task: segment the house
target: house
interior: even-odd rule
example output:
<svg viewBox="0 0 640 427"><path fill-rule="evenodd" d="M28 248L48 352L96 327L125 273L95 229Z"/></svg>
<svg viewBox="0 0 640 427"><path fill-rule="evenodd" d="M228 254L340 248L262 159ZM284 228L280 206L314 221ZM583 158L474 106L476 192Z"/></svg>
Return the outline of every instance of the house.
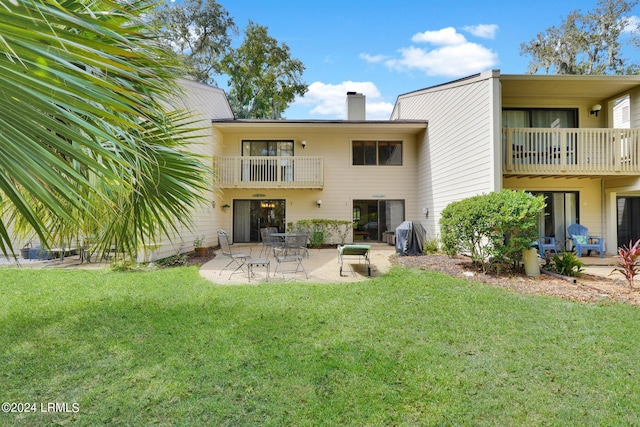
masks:
<svg viewBox="0 0 640 427"><path fill-rule="evenodd" d="M613 253L618 245L640 238L640 126L640 76L512 75L502 75L497 69L447 83L400 95L392 112L391 120L424 119L430 123L424 139L418 144L419 184L417 203L433 212L422 224L432 233L437 233L440 213L448 203L478 194L505 189L525 190L545 196L547 204L545 215L540 217L540 234L553 236L566 244L566 227L576 221L588 227L591 235L605 236L607 250ZM630 127L614 128L614 107L623 103L627 98Z"/></svg>
<svg viewBox="0 0 640 427"><path fill-rule="evenodd" d="M184 106L199 112L204 129L194 150L211 158L215 173L212 191L205 195L207 203L194 211L194 227L162 241L156 257L192 250L194 237L206 235L206 245L217 245L216 230L227 229L234 242L258 242L261 227L274 226L284 232L288 224L302 219L323 218L353 221L352 241L387 242L387 234L405 220L420 221L430 238L438 236L440 213L449 203L475 195L504 189L524 190L545 196L547 206L540 220L540 235L552 236L567 245L566 226L576 222L588 227L592 235L605 236L608 252L615 252L615 247L640 238L640 82L638 76L510 75L491 70L461 79L399 95L389 120L365 120L365 96L351 91L346 96L347 120L235 120L223 91L183 80ZM336 235L328 238L337 244Z"/></svg>
<svg viewBox="0 0 640 427"><path fill-rule="evenodd" d="M386 241L386 234L404 220L420 221L431 238L439 234L440 213L449 203L479 194L505 189L524 190L545 196L547 206L540 220L540 235L552 236L569 247L565 228L576 222L588 227L592 235L604 236L610 253L618 246L640 238L640 118L640 76L510 75L493 70L398 96L392 115L388 121L366 121L363 94L347 93L347 120L324 121L304 120L267 121L223 119L212 120L219 194L217 205L225 207L219 225L232 231L234 242L257 241L260 227L273 224L283 230L288 222L318 217L354 221L353 240Z"/></svg>
<svg viewBox="0 0 640 427"><path fill-rule="evenodd" d="M386 231L393 231L406 218L419 218L422 207L417 201L420 183L415 177L419 175L418 151L426 133L427 121L422 119L366 121L364 95L350 92L347 96L348 120L239 120L227 119L213 120L214 144L218 152L213 165L217 173L216 187L221 191L215 206L220 207L221 227L230 230L234 242L258 242L260 227L274 226L284 232L288 223L304 219L324 218L354 221L353 240L383 241L387 238Z"/></svg>

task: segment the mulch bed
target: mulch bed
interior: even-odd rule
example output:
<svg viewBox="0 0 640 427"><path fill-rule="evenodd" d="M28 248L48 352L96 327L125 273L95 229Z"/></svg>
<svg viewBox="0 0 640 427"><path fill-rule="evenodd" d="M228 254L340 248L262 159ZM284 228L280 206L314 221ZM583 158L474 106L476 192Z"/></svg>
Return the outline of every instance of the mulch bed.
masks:
<svg viewBox="0 0 640 427"><path fill-rule="evenodd" d="M586 274L580 274L575 284L565 280L544 274L538 276L530 277L519 271L512 271L497 275L483 272L473 265L468 257L459 256L451 258L444 255L428 255L420 256L392 257L392 263L401 266L439 272L455 277L462 278L508 289L519 293L544 295L582 302L617 301L640 306L640 289L636 288L631 291L625 279L620 275L608 278Z"/></svg>

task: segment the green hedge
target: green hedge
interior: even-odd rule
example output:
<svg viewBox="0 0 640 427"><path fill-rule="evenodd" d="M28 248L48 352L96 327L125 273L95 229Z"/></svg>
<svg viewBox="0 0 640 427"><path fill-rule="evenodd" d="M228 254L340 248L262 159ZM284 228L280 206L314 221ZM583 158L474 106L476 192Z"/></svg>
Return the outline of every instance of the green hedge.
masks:
<svg viewBox="0 0 640 427"><path fill-rule="evenodd" d="M302 229L308 229L311 233L311 247L320 247L326 242L327 238L336 235L340 240L343 246L350 235L351 231L353 225L351 221L341 220L317 219L307 219L294 222L287 223L287 230L292 231Z"/></svg>

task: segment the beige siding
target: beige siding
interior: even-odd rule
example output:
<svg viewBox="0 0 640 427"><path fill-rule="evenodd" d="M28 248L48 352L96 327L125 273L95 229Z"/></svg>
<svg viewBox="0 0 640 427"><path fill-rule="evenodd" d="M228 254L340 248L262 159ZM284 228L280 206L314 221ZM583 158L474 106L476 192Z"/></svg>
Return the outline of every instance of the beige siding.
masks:
<svg viewBox="0 0 640 427"><path fill-rule="evenodd" d="M367 125L355 129L311 128L262 129L258 131L225 130L223 148L221 155L236 156L241 154L241 140L246 139L273 139L294 140L294 156L318 156L324 158L324 186L323 190L239 189L225 189L221 203L233 206L233 200L242 199L255 199L254 194L265 194L259 199L286 199L286 222L293 222L303 219L323 218L327 219L352 220L353 199L366 199L405 200L405 209L406 219L417 220L419 216L416 202L418 181L416 180L417 164L416 131L408 132L379 132L367 131ZM403 166L352 166L351 140L403 140ZM222 228L232 231L232 213L230 210L223 218ZM316 204L317 199L322 199L322 207L318 208ZM306 149L301 149L301 140L306 140Z"/></svg>
<svg viewBox="0 0 640 427"><path fill-rule="evenodd" d="M218 147L216 143L220 141L220 135L212 129L211 124L212 119L226 119L234 118L223 90L191 81L180 80L180 84L184 91L179 98L177 107L191 111L198 121L196 125L200 129L195 133L197 137L189 147L191 152L204 156L205 161L210 167L212 164L212 157L218 154ZM216 231L221 228L223 219L225 215L221 208L220 199L213 186L204 195L206 202L192 211L192 225L191 230L181 225L178 235L162 238L157 254L158 257L166 257L179 252L186 252L193 250L193 242L196 236L206 236L205 245L210 246L217 245L217 238Z"/></svg>
<svg viewBox="0 0 640 427"><path fill-rule="evenodd" d="M440 213L449 203L475 195L495 191L501 188L500 174L496 172L496 159L500 155L497 146L499 139L495 134L496 107L495 102L497 82L493 73L489 72L469 79L400 96L393 119L428 119L428 129L418 151L419 209L428 208L430 213L428 219L423 222L431 235L438 234Z"/></svg>
<svg viewBox="0 0 640 427"><path fill-rule="evenodd" d="M506 178L504 181L504 188L516 190L535 191L556 191L560 192L579 191L579 222L587 227L591 235L598 236L606 236L604 221L604 216L602 192L602 179L560 178L555 179L543 178ZM605 247L609 252L609 245Z"/></svg>

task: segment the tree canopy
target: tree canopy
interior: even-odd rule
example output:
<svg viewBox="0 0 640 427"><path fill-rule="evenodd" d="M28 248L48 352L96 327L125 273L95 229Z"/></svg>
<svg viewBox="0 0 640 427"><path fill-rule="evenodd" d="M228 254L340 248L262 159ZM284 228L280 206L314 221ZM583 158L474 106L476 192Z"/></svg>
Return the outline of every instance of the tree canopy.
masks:
<svg viewBox="0 0 640 427"><path fill-rule="evenodd" d="M203 83L216 85L215 76L221 73L220 65L223 58L229 53L233 36L237 34L237 27L225 8L214 0L185 0L181 3L162 3L153 13L152 24L157 30L158 36L163 43L171 47L176 54L180 56L187 75L194 80Z"/></svg>
<svg viewBox="0 0 640 427"><path fill-rule="evenodd" d="M579 10L572 11L558 27L551 26L527 43L521 43L520 53L531 57L528 69L528 73L535 73L543 69L545 73L554 72L558 74L638 74L640 67L624 58L621 49L626 36L631 45L636 43L638 39L627 35L631 22L628 16L634 6L638 5L638 0L600 0L595 10L584 13Z"/></svg>
<svg viewBox="0 0 640 427"><path fill-rule="evenodd" d="M164 3L154 12L152 22L162 42L171 47L183 63L187 74L196 81L212 84L216 84L216 78L226 75L228 79L228 99L237 118L259 118L278 119L294 99L296 95L304 95L309 87L301 80L305 67L301 61L292 57L290 49L285 43L280 43L268 34L268 29L250 21L245 29L243 43L236 49L232 48L233 36L237 34L237 27L224 7L213 0L185 0L181 3Z"/></svg>
<svg viewBox="0 0 640 427"><path fill-rule="evenodd" d="M173 79L180 74L180 67L154 39L141 19L151 9L148 1L97 1L19 0L4 3L0 11L0 98L0 248L6 256L11 249L12 229L23 235L36 234L45 246L69 241L70 236L92 236L101 251L115 243L132 255L138 245L153 241L161 231L168 232L182 222L188 225L190 209L202 200L198 191L207 188L208 172L201 159L184 150L193 129L187 114L170 108L179 90Z"/></svg>
<svg viewBox="0 0 640 427"><path fill-rule="evenodd" d="M280 119L283 112L294 99L296 95L304 95L308 89L307 85L301 81L302 74L305 68L301 61L291 57L289 47L284 43L280 43L274 38L268 35L268 27L261 26L250 21L245 31L245 37L241 47L233 50L223 59L222 68L229 77L229 100L236 117L241 118Z"/></svg>

